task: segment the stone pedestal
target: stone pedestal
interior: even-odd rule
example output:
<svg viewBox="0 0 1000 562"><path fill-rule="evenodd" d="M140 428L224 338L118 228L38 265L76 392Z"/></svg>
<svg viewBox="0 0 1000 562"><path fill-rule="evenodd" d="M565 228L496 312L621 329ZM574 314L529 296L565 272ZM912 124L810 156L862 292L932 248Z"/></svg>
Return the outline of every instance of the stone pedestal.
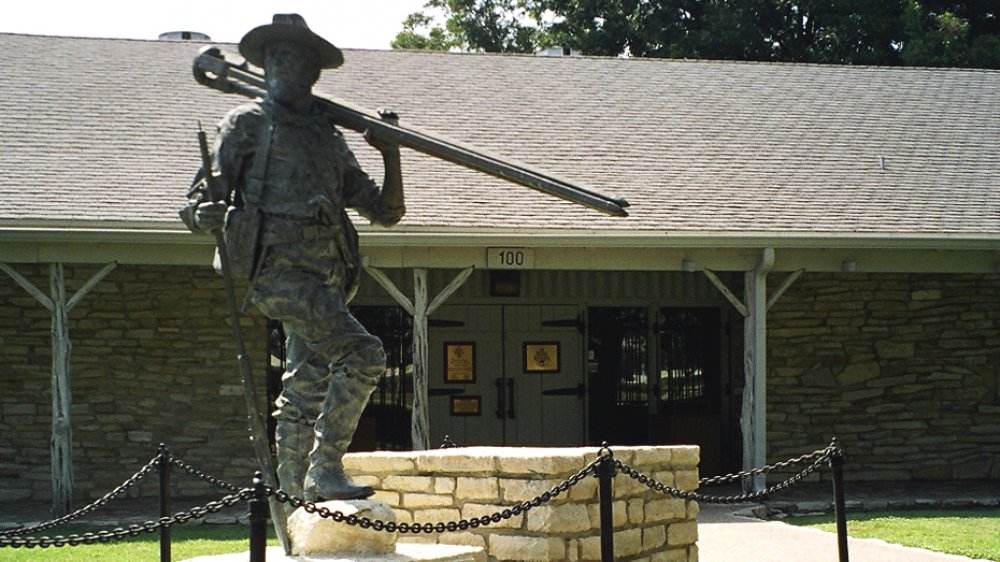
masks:
<svg viewBox="0 0 1000 562"><path fill-rule="evenodd" d="M522 562L580 561L593 562L601 560L601 524L597 479L589 476L577 481L576 485L529 510L493 522L493 514L538 497L569 479L597 457L598 448L524 448L472 447L422 451L353 453L344 456L345 467L354 480L377 490L370 503L387 503L398 523L421 524L490 518L490 523L452 532L411 534L401 533L395 551L383 554L306 554L285 558L280 550L268 552L268 562L281 561L455 561L516 560ZM697 503L658 492L618 471L613 484L612 517L615 560L621 562L657 561L697 562ZM695 490L698 485L699 448L690 446L615 447L614 458L663 484L681 490ZM246 562L245 552L242 557L201 559L197 562ZM331 522L339 533L347 525Z"/></svg>
<svg viewBox="0 0 1000 562"><path fill-rule="evenodd" d="M394 552L398 533L371 530L322 517L315 513L309 513L303 508L298 508L288 518L287 530L294 554L311 556L318 555L353 554L386 554ZM327 509L332 512L340 512L347 516L353 515L386 522L395 522L396 518L392 509L385 502L366 500L347 500L345 501L328 501L317 504L317 507Z"/></svg>
<svg viewBox="0 0 1000 562"><path fill-rule="evenodd" d="M480 518L532 499L562 483L597 457L597 447L575 448L468 447L419 451L351 453L344 456L345 469L355 481L372 486L377 491L372 498L383 501L394 509L398 522L423 524ZM515 560L523 562L599 561L601 557L601 526L597 478L585 477L571 489L528 511L478 528L442 533L400 534L400 544L417 542L477 546L485 549L490 560ZM659 560L675 562L697 562L697 503L656 492L619 471L614 480L613 502L614 558L620 562ZM615 458L664 485L683 490L697 489L699 448L691 446L614 447Z"/></svg>

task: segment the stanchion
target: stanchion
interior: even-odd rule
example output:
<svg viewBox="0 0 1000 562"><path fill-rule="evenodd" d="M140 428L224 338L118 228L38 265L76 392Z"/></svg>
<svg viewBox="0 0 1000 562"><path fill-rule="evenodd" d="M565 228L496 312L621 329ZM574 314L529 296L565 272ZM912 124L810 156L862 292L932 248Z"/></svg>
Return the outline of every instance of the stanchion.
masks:
<svg viewBox="0 0 1000 562"><path fill-rule="evenodd" d="M596 467L596 475L599 480L599 498L601 541L601 562L614 562L614 540L612 491L613 479L615 474L613 454L605 442L599 452L601 460Z"/></svg>
<svg viewBox="0 0 1000 562"><path fill-rule="evenodd" d="M253 496L249 503L250 535L250 562L265 562L266 557L267 528L269 508L262 473L257 471L253 480Z"/></svg>
<svg viewBox="0 0 1000 562"><path fill-rule="evenodd" d="M157 463L159 478L159 490L160 518L169 517L171 509L171 498L170 489L171 469L170 454L166 444L160 443L158 450L158 459ZM171 549L171 531L170 526L165 525L160 528L160 562L171 562L172 558Z"/></svg>
<svg viewBox="0 0 1000 562"><path fill-rule="evenodd" d="M830 462L833 472L833 487L838 544L839 562L849 562L848 541L844 487L843 472L844 459L842 451L838 446L830 458ZM836 446L835 440L833 445Z"/></svg>

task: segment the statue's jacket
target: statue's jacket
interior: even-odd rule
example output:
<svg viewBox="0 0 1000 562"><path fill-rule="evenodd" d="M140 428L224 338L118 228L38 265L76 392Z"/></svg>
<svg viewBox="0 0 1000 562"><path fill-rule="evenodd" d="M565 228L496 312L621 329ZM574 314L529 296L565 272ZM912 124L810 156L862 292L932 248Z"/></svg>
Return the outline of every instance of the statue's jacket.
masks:
<svg viewBox="0 0 1000 562"><path fill-rule="evenodd" d="M315 255L320 263L339 257L341 264L313 263L316 268L332 267L344 270L344 291L353 293L359 273L359 253L357 233L346 211L350 207L375 224L393 225L402 217L402 209L387 208L381 200L379 187L361 168L341 133L327 115L314 106L307 112L294 112L268 100L245 104L230 111L220 122L213 152L213 174L225 196L238 209L248 209L260 214L261 222L258 243L265 254L283 253L306 254L312 248L323 255L322 247L335 246L337 256ZM181 217L192 227L194 208L200 202L214 198L203 189L194 189L188 207ZM307 254L292 259L296 263L310 259ZM266 162L256 162L265 151Z"/></svg>

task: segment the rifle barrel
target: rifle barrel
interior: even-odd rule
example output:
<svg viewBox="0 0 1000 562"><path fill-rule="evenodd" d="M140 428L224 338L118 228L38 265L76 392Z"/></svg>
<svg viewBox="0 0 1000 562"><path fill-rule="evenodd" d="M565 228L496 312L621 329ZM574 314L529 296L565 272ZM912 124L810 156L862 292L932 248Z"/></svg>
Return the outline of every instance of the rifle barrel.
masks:
<svg viewBox="0 0 1000 562"><path fill-rule="evenodd" d="M509 158L502 157L438 135L433 135L413 127L403 127L389 122L372 113L344 101L314 94L315 99L338 125L362 133L369 131L377 137L397 142L402 146L564 199L615 216L627 216L625 209L629 204L625 198L609 194L595 188L567 180L553 174L532 168L525 164ZM227 93L235 93L253 98L267 96L266 83L262 75L226 61L216 47L206 47L194 60L194 78L200 83Z"/></svg>

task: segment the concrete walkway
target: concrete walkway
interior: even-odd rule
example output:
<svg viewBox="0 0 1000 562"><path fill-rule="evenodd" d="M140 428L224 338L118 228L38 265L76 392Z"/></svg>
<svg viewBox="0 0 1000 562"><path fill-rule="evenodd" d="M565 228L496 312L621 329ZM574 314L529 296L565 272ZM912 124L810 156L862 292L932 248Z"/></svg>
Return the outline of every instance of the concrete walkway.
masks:
<svg viewBox="0 0 1000 562"><path fill-rule="evenodd" d="M766 521L736 514L749 511L750 505L707 505L702 507L698 519L699 562L838 562L839 558L836 534L808 528L799 527L775 521ZM850 562L972 562L971 558L937 553L922 549L901 546L874 539L861 539L849 538L848 545Z"/></svg>

